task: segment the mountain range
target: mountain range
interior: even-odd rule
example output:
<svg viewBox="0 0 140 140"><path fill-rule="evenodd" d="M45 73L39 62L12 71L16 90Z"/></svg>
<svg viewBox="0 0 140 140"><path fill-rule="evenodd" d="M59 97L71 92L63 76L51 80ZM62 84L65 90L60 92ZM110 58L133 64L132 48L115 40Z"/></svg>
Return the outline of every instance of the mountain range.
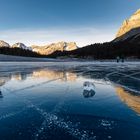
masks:
<svg viewBox="0 0 140 140"><path fill-rule="evenodd" d="M29 47L22 43L16 43L11 46L6 42L1 40L0 41L0 47L15 48L19 48L24 50L28 50L38 53L42 55L48 55L55 52L56 51L63 51L61 52L65 51L69 51L74 50L78 48L75 42L63 42L53 43L48 45L42 46L33 45Z"/></svg>

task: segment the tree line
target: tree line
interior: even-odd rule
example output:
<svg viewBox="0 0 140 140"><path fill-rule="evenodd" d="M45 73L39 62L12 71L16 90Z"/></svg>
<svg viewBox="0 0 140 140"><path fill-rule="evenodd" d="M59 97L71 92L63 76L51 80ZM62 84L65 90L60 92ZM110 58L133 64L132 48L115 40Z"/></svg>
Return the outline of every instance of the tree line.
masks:
<svg viewBox="0 0 140 140"><path fill-rule="evenodd" d="M42 55L41 55L38 53L28 50L27 50L20 48L12 48L4 47L0 47L0 54L11 55L20 56L33 57L46 57Z"/></svg>

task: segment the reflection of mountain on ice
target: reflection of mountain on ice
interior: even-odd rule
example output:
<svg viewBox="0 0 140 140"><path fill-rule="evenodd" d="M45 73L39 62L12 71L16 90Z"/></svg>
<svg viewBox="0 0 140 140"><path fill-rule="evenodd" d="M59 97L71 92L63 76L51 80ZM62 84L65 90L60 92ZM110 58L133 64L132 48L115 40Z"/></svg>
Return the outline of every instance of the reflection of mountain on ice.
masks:
<svg viewBox="0 0 140 140"><path fill-rule="evenodd" d="M0 76L0 86L2 86L7 82L10 80L10 76Z"/></svg>
<svg viewBox="0 0 140 140"><path fill-rule="evenodd" d="M0 98L3 98L2 92L0 90Z"/></svg>
<svg viewBox="0 0 140 140"><path fill-rule="evenodd" d="M75 81L77 77L78 76L74 73L69 72L65 71L61 71L51 70L46 69L44 70L34 71L32 75L33 78L46 78L50 80L52 79L56 79L61 78L63 82L64 81Z"/></svg>
<svg viewBox="0 0 140 140"><path fill-rule="evenodd" d="M5 84L5 79L0 79L0 87L2 86ZM3 97L2 93L1 88L0 89L0 98L4 98Z"/></svg>
<svg viewBox="0 0 140 140"><path fill-rule="evenodd" d="M78 76L74 73L63 71L59 71L53 70L46 69L42 70L36 70L29 74L30 73L22 73L14 74L11 76L13 80L17 80L19 81L26 80L27 77L34 78L34 79L41 78L50 80L54 79L58 79L61 78L63 82L64 81L75 81L77 77Z"/></svg>
<svg viewBox="0 0 140 140"><path fill-rule="evenodd" d="M16 74L12 74L11 79L14 80L21 81L26 80L26 78L32 75L32 73L28 74L30 73L18 73Z"/></svg>
<svg viewBox="0 0 140 140"><path fill-rule="evenodd" d="M48 80L59 79L60 77L61 81L75 81L77 78L77 74L75 73L70 72L66 71L58 71L50 69L45 69L43 70L36 70L32 71L25 73L27 72L20 72L6 75L8 76L0 76L0 86L2 86L7 82L11 80L18 81L22 81L27 79L28 78L37 79L39 78L44 80Z"/></svg>
<svg viewBox="0 0 140 140"><path fill-rule="evenodd" d="M91 97L95 95L95 85L91 82L86 81L85 83L84 81L83 88L84 86L83 92L83 96L86 98Z"/></svg>
<svg viewBox="0 0 140 140"><path fill-rule="evenodd" d="M140 114L140 96L133 95L133 94L128 91L127 92L124 88L120 87L116 87L116 91L121 100L126 104L133 110L139 114Z"/></svg>

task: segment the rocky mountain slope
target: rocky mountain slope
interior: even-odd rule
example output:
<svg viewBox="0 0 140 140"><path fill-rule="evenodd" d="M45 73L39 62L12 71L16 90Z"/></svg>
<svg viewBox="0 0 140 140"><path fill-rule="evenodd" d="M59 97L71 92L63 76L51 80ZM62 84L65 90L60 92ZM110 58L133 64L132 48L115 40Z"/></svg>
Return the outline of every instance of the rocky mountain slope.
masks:
<svg viewBox="0 0 140 140"><path fill-rule="evenodd" d="M25 44L21 43L16 43L14 44L10 47L15 48L20 48L26 50L32 50L32 48L31 47L27 47Z"/></svg>
<svg viewBox="0 0 140 140"><path fill-rule="evenodd" d="M113 41L122 41L126 40L132 42L136 41L136 40L138 41L139 40L138 44L139 42L140 44L140 39L139 41L140 37L140 9L138 10L128 19L124 21L118 32L116 36L116 39Z"/></svg>
<svg viewBox="0 0 140 140"><path fill-rule="evenodd" d="M16 43L14 44L10 47L15 48L19 48L26 49L28 47L26 46L22 43Z"/></svg>
<svg viewBox="0 0 140 140"><path fill-rule="evenodd" d="M0 40L0 47L10 47L10 45L6 42L2 40Z"/></svg>
<svg viewBox="0 0 140 140"><path fill-rule="evenodd" d="M31 47L34 52L35 52L45 55L51 54L55 52L56 51L63 51L61 52L65 51L69 51L74 50L78 48L75 42L68 42L70 43L64 42L60 42L56 43L53 43L49 45L43 46L34 46L36 45L32 46Z"/></svg>

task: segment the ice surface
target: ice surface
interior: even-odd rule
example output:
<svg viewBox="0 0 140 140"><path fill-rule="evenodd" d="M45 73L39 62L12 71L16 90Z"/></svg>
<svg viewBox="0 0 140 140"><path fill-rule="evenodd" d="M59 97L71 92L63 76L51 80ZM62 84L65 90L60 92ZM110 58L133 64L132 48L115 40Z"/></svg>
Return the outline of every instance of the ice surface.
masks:
<svg viewBox="0 0 140 140"><path fill-rule="evenodd" d="M0 134L0 138L6 140L11 138L16 140L20 139L47 140L55 139L59 140L72 139L86 140L103 139L125 139L139 139L140 137L139 127L140 123L140 74L139 69L140 63L126 63L120 64L112 62L108 62L104 63L100 62L50 62L30 63L7 62L5 63L0 63Z"/></svg>

